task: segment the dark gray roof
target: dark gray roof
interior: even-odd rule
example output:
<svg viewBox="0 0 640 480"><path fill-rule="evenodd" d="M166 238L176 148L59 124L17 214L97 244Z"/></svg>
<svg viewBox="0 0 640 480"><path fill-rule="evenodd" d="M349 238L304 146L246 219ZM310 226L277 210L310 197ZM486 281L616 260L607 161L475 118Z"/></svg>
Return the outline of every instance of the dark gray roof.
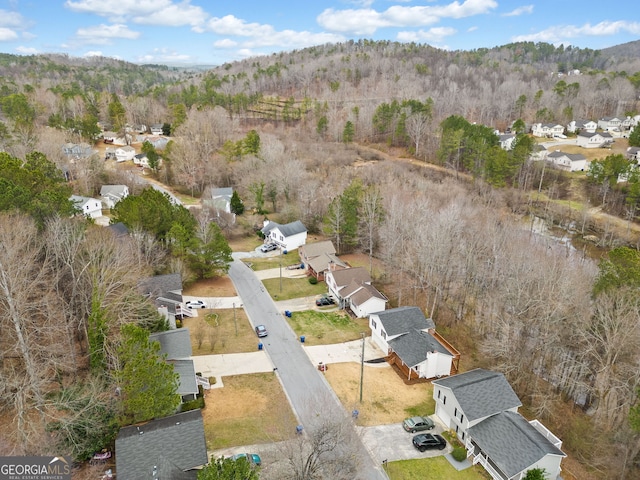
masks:
<svg viewBox="0 0 640 480"><path fill-rule="evenodd" d="M382 324L387 335L393 336L416 330L435 329L435 324L432 319L427 319L419 307L411 306L404 306L379 312L375 312Z"/></svg>
<svg viewBox="0 0 640 480"><path fill-rule="evenodd" d="M150 475L150 476L145 477L151 480L162 480L166 479L173 480L196 480L197 476L198 470L193 470L185 472L181 470L164 456L158 454Z"/></svg>
<svg viewBox="0 0 640 480"><path fill-rule="evenodd" d="M198 394L198 387L196 381L194 362L190 359L182 359L178 360L170 360L169 363L173 364L175 373L179 374L178 383L178 390L177 392L179 395Z"/></svg>
<svg viewBox="0 0 640 480"><path fill-rule="evenodd" d="M117 222L119 223L111 224L107 227L118 237L122 237L128 235L129 231L125 224L121 222Z"/></svg>
<svg viewBox="0 0 640 480"><path fill-rule="evenodd" d="M589 138L593 137L594 136L600 136L604 138L612 138L611 134L607 132L590 132L582 131L578 133L578 136Z"/></svg>
<svg viewBox="0 0 640 480"><path fill-rule="evenodd" d="M196 467L207 464L208 460L202 415L200 410L193 410L148 422L139 426L134 425L120 429L116 441L116 470L117 478L131 480L146 480L151 479L154 466L158 467L158 458L162 456L182 471L190 470Z"/></svg>
<svg viewBox="0 0 640 480"><path fill-rule="evenodd" d="M192 348L190 338L190 334L188 328L179 328L161 332L153 333L149 335L149 341L155 341L159 343L161 352L167 355L167 359L171 360L176 359L184 359L189 358L192 354Z"/></svg>
<svg viewBox="0 0 640 480"><path fill-rule="evenodd" d="M182 281L180 273L174 273L172 274L160 275L146 278L139 282L139 286L140 292L144 295L148 295L153 299L163 296L168 292L182 292Z"/></svg>
<svg viewBox="0 0 640 480"><path fill-rule="evenodd" d="M431 383L451 389L462 410L470 421L490 416L523 405L502 373L481 369L476 369L470 371L434 381Z"/></svg>
<svg viewBox="0 0 640 480"><path fill-rule="evenodd" d="M306 227L299 220L283 225L279 224L275 222L270 222L261 230L265 235L275 228L277 227L284 237L292 236L307 231Z"/></svg>
<svg viewBox="0 0 640 480"><path fill-rule="evenodd" d="M474 441L489 457L508 478L526 470L548 454L564 457L564 453L556 447L518 413L507 411L493 416L468 429L468 431Z"/></svg>
<svg viewBox="0 0 640 480"><path fill-rule="evenodd" d="M388 341L389 346L405 364L412 368L425 361L429 352L437 352L452 356L450 352L433 337L430 333L419 330L414 330Z"/></svg>

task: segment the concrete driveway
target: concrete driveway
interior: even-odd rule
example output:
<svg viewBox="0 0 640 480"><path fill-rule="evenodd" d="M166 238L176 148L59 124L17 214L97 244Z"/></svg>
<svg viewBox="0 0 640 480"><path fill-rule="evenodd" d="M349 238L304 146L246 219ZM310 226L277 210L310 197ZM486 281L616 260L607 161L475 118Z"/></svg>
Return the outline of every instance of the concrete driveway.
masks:
<svg viewBox="0 0 640 480"><path fill-rule="evenodd" d="M453 450L450 444L443 450L427 450L423 452L418 451L412 444L412 439L415 434L408 433L403 428L401 423L384 425L369 427L357 427L363 442L369 450L372 456L380 463L386 460L390 462L400 460L427 458L445 455ZM441 434L443 430L442 426L436 423L436 427L432 431L418 433L434 433Z"/></svg>

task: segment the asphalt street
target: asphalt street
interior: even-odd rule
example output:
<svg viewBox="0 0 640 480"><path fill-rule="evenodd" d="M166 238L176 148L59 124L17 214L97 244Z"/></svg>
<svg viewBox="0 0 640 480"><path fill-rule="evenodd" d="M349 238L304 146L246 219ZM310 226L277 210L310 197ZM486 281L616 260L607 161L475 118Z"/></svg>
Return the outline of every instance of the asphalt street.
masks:
<svg viewBox="0 0 640 480"><path fill-rule="evenodd" d="M300 423L306 430L314 428L320 418L349 418L332 390L322 375L311 362L300 344L300 340L292 330L259 279L251 269L242 262L236 259L230 264L229 274L238 294L242 299L245 310L252 325L264 324L270 335L263 340L264 348L271 359L287 396ZM363 480L384 480L389 479L358 436L357 454L361 461L359 478Z"/></svg>

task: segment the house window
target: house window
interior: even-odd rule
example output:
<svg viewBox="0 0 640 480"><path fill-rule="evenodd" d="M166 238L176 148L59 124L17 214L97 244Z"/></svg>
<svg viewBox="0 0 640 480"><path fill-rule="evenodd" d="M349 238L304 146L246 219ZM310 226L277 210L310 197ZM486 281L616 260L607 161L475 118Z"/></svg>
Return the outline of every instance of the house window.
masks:
<svg viewBox="0 0 640 480"><path fill-rule="evenodd" d="M377 325L375 321L376 320L371 320L371 324L373 329L375 329Z"/></svg>
<svg viewBox="0 0 640 480"><path fill-rule="evenodd" d="M464 416L465 415L461 413L460 420L462 422L463 422Z"/></svg>
<svg viewBox="0 0 640 480"><path fill-rule="evenodd" d="M441 392L442 391L438 390L437 398L440 399L441 393Z"/></svg>
<svg viewBox="0 0 640 480"><path fill-rule="evenodd" d="M455 430L457 434L459 432L459 428L456 424L456 429Z"/></svg>
<svg viewBox="0 0 640 480"><path fill-rule="evenodd" d="M382 331L381 330L381 334L382 338L386 340L387 337L386 332Z"/></svg>
<svg viewBox="0 0 640 480"><path fill-rule="evenodd" d="M443 399L443 404L446 405L446 398L448 397L444 396Z"/></svg>
<svg viewBox="0 0 640 480"><path fill-rule="evenodd" d="M463 441L465 438L465 432L463 432L461 437Z"/></svg>
<svg viewBox="0 0 640 480"><path fill-rule="evenodd" d="M458 414L457 410L457 406L454 410L454 417L457 417L457 412Z"/></svg>

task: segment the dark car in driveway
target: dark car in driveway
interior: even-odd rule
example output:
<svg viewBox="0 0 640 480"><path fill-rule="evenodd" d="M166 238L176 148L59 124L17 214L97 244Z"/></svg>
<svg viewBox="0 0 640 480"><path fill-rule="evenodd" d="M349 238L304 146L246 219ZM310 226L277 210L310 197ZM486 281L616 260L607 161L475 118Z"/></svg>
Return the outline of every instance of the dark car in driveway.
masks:
<svg viewBox="0 0 640 480"><path fill-rule="evenodd" d="M335 301L334 299L328 296L324 296L316 300L316 306L323 306L332 305L336 302Z"/></svg>
<svg viewBox="0 0 640 480"><path fill-rule="evenodd" d="M408 418L403 421L403 427L407 432L414 433L419 431L428 430L432 430L435 426L434 421L427 417L417 416Z"/></svg>
<svg viewBox="0 0 640 480"><path fill-rule="evenodd" d="M428 434L419 434L414 436L412 442L415 448L422 452L426 451L428 449L435 449L442 450L446 448L446 440L442 436L435 434Z"/></svg>
<svg viewBox="0 0 640 480"><path fill-rule="evenodd" d="M259 325L255 327L255 331L258 337L263 338L261 337L266 337L268 334L266 327L263 325Z"/></svg>

